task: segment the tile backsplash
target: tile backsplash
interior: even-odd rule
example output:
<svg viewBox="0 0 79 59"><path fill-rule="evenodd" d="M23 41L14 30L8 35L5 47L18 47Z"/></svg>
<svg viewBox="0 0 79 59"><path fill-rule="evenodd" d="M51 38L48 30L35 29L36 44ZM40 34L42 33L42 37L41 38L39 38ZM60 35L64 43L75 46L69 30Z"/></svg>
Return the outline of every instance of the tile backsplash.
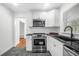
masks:
<svg viewBox="0 0 79 59"><path fill-rule="evenodd" d="M42 27L44 28L38 27L34 27L36 28L30 28L32 34L33 33L46 33L55 32L59 33L60 29L60 28L48 27Z"/></svg>

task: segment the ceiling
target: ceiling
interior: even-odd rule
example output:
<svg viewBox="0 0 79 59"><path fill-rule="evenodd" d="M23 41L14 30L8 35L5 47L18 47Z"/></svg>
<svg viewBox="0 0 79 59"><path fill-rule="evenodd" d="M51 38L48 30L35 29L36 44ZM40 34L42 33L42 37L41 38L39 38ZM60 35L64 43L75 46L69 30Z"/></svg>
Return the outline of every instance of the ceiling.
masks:
<svg viewBox="0 0 79 59"><path fill-rule="evenodd" d="M29 10L32 11L47 11L53 9L59 8L64 4L62 3L20 3L16 4L15 2L15 4L11 3L3 3L4 5L10 9L15 12L25 12Z"/></svg>

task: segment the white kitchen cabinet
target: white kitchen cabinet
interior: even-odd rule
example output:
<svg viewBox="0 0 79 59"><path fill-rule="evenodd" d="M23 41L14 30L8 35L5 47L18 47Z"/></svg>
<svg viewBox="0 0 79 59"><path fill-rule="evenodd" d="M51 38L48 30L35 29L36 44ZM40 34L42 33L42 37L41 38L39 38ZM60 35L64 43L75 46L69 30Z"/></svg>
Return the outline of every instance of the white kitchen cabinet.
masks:
<svg viewBox="0 0 79 59"><path fill-rule="evenodd" d="M27 36L26 39L27 37L26 42L26 51L32 51L32 36Z"/></svg>
<svg viewBox="0 0 79 59"><path fill-rule="evenodd" d="M55 54L53 55L56 56L63 56L63 43L55 39L54 40L54 47L53 45L54 50L53 50Z"/></svg>
<svg viewBox="0 0 79 59"><path fill-rule="evenodd" d="M50 44L49 40L49 36L47 36L47 49L49 52L49 42Z"/></svg>
<svg viewBox="0 0 79 59"><path fill-rule="evenodd" d="M63 56L63 43L54 38L50 36L48 36L47 43L47 48L49 52L50 50L51 55L54 56Z"/></svg>
<svg viewBox="0 0 79 59"><path fill-rule="evenodd" d="M47 36L47 50L50 51L51 55L54 55L54 49L53 44L54 46L54 41L52 40L53 38L49 36Z"/></svg>
<svg viewBox="0 0 79 59"><path fill-rule="evenodd" d="M46 25L46 27L52 27L54 25L55 19L55 10L51 11L50 10L47 14Z"/></svg>
<svg viewBox="0 0 79 59"><path fill-rule="evenodd" d="M32 14L32 18L35 19L39 20L38 19L44 20L47 19L47 12L33 12Z"/></svg>
<svg viewBox="0 0 79 59"><path fill-rule="evenodd" d="M46 27L50 27L57 26L59 27L59 23L61 22L59 22L60 20L59 16L60 18L60 13L59 9L57 10L57 9L50 11L49 12L48 10L46 22Z"/></svg>
<svg viewBox="0 0 79 59"><path fill-rule="evenodd" d="M51 40L50 36L47 36L47 50L50 51L50 46Z"/></svg>

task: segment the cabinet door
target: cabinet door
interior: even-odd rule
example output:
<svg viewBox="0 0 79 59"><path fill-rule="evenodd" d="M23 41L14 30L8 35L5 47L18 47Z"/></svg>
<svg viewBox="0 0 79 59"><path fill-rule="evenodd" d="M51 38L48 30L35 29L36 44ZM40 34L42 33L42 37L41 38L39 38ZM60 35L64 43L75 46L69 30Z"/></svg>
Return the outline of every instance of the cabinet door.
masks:
<svg viewBox="0 0 79 59"><path fill-rule="evenodd" d="M46 27L52 27L54 25L55 19L55 11L53 10L54 11L49 11L47 14L46 25Z"/></svg>
<svg viewBox="0 0 79 59"><path fill-rule="evenodd" d="M53 57L54 53L53 45L54 43L53 38L51 36L47 36L47 49L51 54Z"/></svg>
<svg viewBox="0 0 79 59"><path fill-rule="evenodd" d="M60 24L59 20L60 22L60 12L58 8L58 10L56 9L51 11L50 10L47 14L46 24L46 28L47 27L59 26Z"/></svg>
<svg viewBox="0 0 79 59"><path fill-rule="evenodd" d="M52 37L50 37L50 45L49 43L50 47L49 45L50 49L50 53L53 55L51 56L63 56L63 43Z"/></svg>
<svg viewBox="0 0 79 59"><path fill-rule="evenodd" d="M51 50L52 40L51 42L51 37L49 36L47 36L47 50L50 51Z"/></svg>
<svg viewBox="0 0 79 59"><path fill-rule="evenodd" d="M63 56L63 43L59 42L61 41L55 40L54 41L54 50L55 54L53 55L58 56Z"/></svg>
<svg viewBox="0 0 79 59"><path fill-rule="evenodd" d="M50 47L50 39L49 41L50 37L48 35L47 37L47 50L49 51L50 50L49 45Z"/></svg>
<svg viewBox="0 0 79 59"><path fill-rule="evenodd" d="M47 43L47 48L49 52L50 50L51 55L54 56L63 56L63 43L52 37L48 36Z"/></svg>
<svg viewBox="0 0 79 59"><path fill-rule="evenodd" d="M50 46L50 51L52 56L54 56L55 52L54 43L54 38L51 37L51 39L50 43L51 41Z"/></svg>
<svg viewBox="0 0 79 59"><path fill-rule="evenodd" d="M26 51L32 51L32 36L27 36L27 40L26 47Z"/></svg>

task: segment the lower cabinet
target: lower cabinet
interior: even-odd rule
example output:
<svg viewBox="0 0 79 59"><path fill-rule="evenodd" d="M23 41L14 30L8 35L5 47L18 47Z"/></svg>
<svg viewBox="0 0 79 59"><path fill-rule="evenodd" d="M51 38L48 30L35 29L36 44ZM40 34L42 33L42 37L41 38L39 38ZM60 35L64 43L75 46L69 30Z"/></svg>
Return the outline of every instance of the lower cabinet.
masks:
<svg viewBox="0 0 79 59"><path fill-rule="evenodd" d="M54 38L50 36L46 37L48 38L47 41L47 48L49 52L50 50L51 55L54 56L63 56L63 43Z"/></svg>
<svg viewBox="0 0 79 59"><path fill-rule="evenodd" d="M55 51L54 49L55 53L55 56L63 56L63 43L55 39L54 40L54 45Z"/></svg>
<svg viewBox="0 0 79 59"><path fill-rule="evenodd" d="M26 42L27 40L26 45L26 51L32 51L32 36L27 36L27 38Z"/></svg>

